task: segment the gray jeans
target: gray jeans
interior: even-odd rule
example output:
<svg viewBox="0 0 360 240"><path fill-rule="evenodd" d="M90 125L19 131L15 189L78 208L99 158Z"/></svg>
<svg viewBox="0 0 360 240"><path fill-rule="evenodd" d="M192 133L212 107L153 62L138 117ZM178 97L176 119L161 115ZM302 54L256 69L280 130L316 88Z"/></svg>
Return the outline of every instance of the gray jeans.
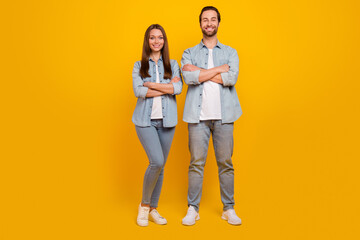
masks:
<svg viewBox="0 0 360 240"><path fill-rule="evenodd" d="M212 133L213 139L213 143L218 169L218 173L220 184L221 199L223 204L223 210L233 209L234 203L234 171L231 157L233 153L233 123L227 124L222 124L220 120L206 120L199 123L188 123L189 139L189 147L191 158L188 175L189 188L188 189L188 205L192 205L198 212L202 192L203 174L204 168L206 161L210 136Z"/></svg>
<svg viewBox="0 0 360 240"><path fill-rule="evenodd" d="M159 198L162 186L164 171L164 166L166 162L169 152L175 131L175 127L169 128L163 128L163 120L151 120L151 127L141 127L135 126L137 134L141 143L145 150L149 160L149 164L145 173L143 184L142 203L145 204L150 204L150 206L156 208L158 205Z"/></svg>

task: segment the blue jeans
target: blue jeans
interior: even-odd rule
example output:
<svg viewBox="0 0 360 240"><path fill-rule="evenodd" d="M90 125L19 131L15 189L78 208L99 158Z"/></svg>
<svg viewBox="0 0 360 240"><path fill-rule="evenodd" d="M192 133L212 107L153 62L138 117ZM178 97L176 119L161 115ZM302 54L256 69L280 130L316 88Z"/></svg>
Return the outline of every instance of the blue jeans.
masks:
<svg viewBox="0 0 360 240"><path fill-rule="evenodd" d="M225 211L234 207L234 171L231 157L233 153L233 123L222 124L221 120L206 120L199 123L188 123L189 137L189 147L191 158L188 175L189 188L188 189L188 204L194 207L198 212L202 191L203 173L207 155L210 136L212 133L213 139L213 143L218 169L218 173L220 184L221 199L223 204L223 210Z"/></svg>
<svg viewBox="0 0 360 240"><path fill-rule="evenodd" d="M160 118L160 120L151 120L151 126L147 127L143 127L135 126L137 134L141 143L145 150L149 160L149 164L145 173L143 185L142 202L144 204L150 204L150 207L156 208L158 205L159 198L163 182L164 168L170 149L174 134L175 130L175 127L167 128L163 128L163 122Z"/></svg>

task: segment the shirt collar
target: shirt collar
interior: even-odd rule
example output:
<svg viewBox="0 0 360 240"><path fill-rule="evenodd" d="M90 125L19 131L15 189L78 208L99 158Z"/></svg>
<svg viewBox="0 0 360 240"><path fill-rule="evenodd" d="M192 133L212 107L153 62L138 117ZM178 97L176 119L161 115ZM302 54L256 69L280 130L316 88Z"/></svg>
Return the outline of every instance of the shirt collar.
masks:
<svg viewBox="0 0 360 240"><path fill-rule="evenodd" d="M217 42L217 43L214 48L217 47L221 49L223 45L223 44L218 41ZM203 40L201 40L200 45L202 49L204 47L207 48L205 44L204 45Z"/></svg>
<svg viewBox="0 0 360 240"><path fill-rule="evenodd" d="M153 61L149 55L149 61L155 62L154 61L154 59ZM162 54L159 59L159 60L163 61L162 56Z"/></svg>

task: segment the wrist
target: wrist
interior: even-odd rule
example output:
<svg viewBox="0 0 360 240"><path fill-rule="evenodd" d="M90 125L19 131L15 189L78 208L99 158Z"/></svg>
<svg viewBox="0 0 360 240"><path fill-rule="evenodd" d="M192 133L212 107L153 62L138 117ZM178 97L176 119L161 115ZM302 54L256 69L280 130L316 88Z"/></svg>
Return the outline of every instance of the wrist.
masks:
<svg viewBox="0 0 360 240"><path fill-rule="evenodd" d="M217 70L216 73L219 74L223 73L223 71L221 67L222 66L218 66L216 70Z"/></svg>

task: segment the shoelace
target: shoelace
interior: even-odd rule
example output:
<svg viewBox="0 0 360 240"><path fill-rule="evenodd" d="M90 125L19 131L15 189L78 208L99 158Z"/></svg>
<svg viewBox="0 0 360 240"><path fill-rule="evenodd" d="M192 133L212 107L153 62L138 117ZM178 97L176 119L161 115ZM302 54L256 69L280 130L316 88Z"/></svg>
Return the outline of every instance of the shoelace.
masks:
<svg viewBox="0 0 360 240"><path fill-rule="evenodd" d="M228 211L228 216L232 218L240 218L235 214L237 213L233 210L229 210L231 211Z"/></svg>
<svg viewBox="0 0 360 240"><path fill-rule="evenodd" d="M151 212L156 215L157 219L158 218L164 219L163 218L158 212L156 209L152 210Z"/></svg>
<svg viewBox="0 0 360 240"><path fill-rule="evenodd" d="M140 210L140 214L138 215L140 215L142 219L146 219L146 215L147 211L145 208L141 208Z"/></svg>
<svg viewBox="0 0 360 240"><path fill-rule="evenodd" d="M188 214L191 213L195 213L196 212L194 208L189 208L188 210Z"/></svg>

